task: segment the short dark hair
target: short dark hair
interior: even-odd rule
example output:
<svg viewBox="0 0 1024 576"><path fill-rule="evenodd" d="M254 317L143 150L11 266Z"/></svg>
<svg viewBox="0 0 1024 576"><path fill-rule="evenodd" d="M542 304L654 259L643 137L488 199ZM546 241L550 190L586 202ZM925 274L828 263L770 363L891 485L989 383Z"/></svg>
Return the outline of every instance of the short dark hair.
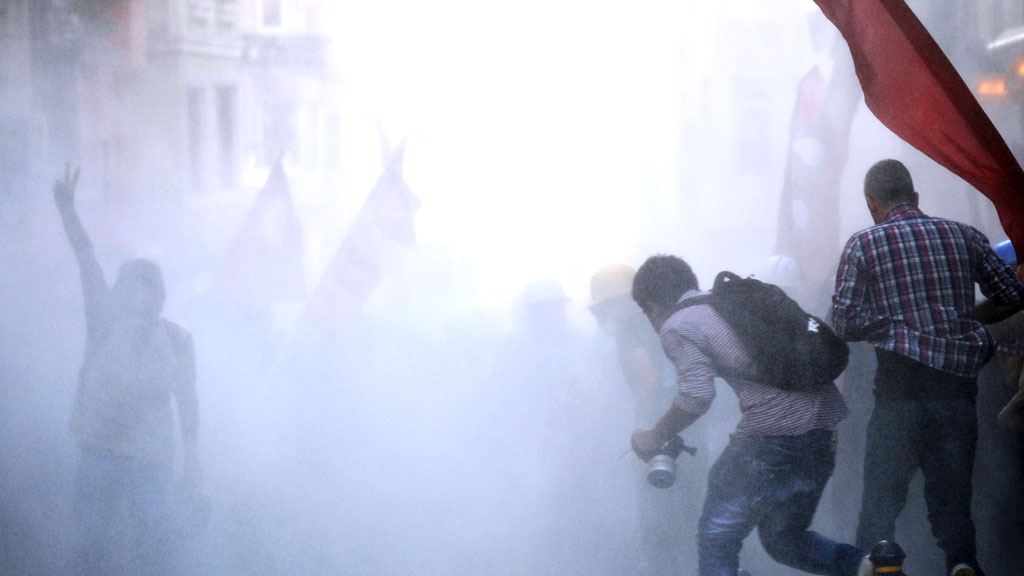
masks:
<svg viewBox="0 0 1024 576"><path fill-rule="evenodd" d="M132 290L146 290L156 297L162 305L166 297L165 286L160 267L151 260L140 258L125 260L119 268L115 283Z"/></svg>
<svg viewBox="0 0 1024 576"><path fill-rule="evenodd" d="M699 289L697 279L690 266L682 259L672 255L659 254L648 258L638 270L633 280L632 297L638 304L642 305L647 302L655 303L667 307L674 306L686 291Z"/></svg>
<svg viewBox="0 0 1024 576"><path fill-rule="evenodd" d="M900 161L893 159L886 159L875 163L866 173L864 181L864 194L887 204L895 204L914 200L914 185L908 169Z"/></svg>

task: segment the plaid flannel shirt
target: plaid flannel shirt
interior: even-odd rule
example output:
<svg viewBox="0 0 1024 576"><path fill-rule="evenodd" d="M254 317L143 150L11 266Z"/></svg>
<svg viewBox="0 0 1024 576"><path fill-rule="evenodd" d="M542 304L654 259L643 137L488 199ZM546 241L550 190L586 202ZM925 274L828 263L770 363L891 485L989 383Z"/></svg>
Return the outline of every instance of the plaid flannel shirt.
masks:
<svg viewBox="0 0 1024 576"><path fill-rule="evenodd" d="M944 219L928 217L911 204L900 204L891 210L883 223L854 234L844 248L837 273L832 312L833 326L838 335L848 340L866 340L875 347L901 354L931 367L965 377L974 377L993 353L995 342L984 327L974 319L975 284L979 285L983 294L1002 303L1012 303L1024 299L1024 289L1012 270L995 254L985 236L972 226Z"/></svg>

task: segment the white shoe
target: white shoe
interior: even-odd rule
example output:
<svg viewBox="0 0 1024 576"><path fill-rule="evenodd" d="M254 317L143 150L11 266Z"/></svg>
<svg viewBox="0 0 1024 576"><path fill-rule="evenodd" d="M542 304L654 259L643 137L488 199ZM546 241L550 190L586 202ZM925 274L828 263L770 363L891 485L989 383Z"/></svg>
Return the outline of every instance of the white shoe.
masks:
<svg viewBox="0 0 1024 576"><path fill-rule="evenodd" d="M868 556L865 556L862 560L858 568L857 576L874 576L874 567Z"/></svg>
<svg viewBox="0 0 1024 576"><path fill-rule="evenodd" d="M950 576L976 576L975 570L971 567L965 564L961 563L953 567L950 572Z"/></svg>

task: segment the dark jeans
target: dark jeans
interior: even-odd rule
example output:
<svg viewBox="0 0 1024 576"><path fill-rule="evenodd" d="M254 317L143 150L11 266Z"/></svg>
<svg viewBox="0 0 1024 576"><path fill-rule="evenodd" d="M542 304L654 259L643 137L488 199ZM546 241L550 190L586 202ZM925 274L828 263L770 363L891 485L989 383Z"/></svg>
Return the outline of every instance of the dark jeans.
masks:
<svg viewBox="0 0 1024 576"><path fill-rule="evenodd" d="M75 573L88 576L119 574L166 576L177 574L176 542L172 531L171 474L169 469L137 459L85 449L81 454L75 481L74 515L78 533L75 554ZM125 503L131 534L126 538L117 534L117 513Z"/></svg>
<svg viewBox="0 0 1024 576"><path fill-rule="evenodd" d="M708 493L699 527L698 542L700 576L735 576L738 569L738 557L743 541L756 527L764 549L779 563L810 573L843 576L854 575L866 553L853 546L836 542L808 529L812 521L823 490L835 466L835 432L816 430L800 436L778 436L733 438L710 470Z"/></svg>
<svg viewBox="0 0 1024 576"><path fill-rule="evenodd" d="M857 534L857 545L867 547L882 539L894 540L895 522L906 502L909 484L918 467L922 470L925 480L925 498L932 532L946 556L947 569L962 562L976 567L975 527L971 517L972 477L978 428L975 402L974 398L939 398L923 400L877 400L867 428L864 468L864 490Z"/></svg>

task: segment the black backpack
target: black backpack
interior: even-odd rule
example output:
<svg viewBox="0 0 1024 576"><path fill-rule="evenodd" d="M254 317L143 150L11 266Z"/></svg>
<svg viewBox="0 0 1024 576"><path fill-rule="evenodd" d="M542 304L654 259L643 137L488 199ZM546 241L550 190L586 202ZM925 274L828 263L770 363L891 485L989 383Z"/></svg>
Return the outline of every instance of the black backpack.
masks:
<svg viewBox="0 0 1024 576"><path fill-rule="evenodd" d="M758 381L781 389L795 391L811 391L819 389L836 379L847 366L849 352L848 347L825 322L806 312L778 286L750 278L742 278L731 272L723 271L718 274L710 294L688 299L679 305L676 310L699 304L710 304L732 328L753 358L758 368Z"/></svg>

